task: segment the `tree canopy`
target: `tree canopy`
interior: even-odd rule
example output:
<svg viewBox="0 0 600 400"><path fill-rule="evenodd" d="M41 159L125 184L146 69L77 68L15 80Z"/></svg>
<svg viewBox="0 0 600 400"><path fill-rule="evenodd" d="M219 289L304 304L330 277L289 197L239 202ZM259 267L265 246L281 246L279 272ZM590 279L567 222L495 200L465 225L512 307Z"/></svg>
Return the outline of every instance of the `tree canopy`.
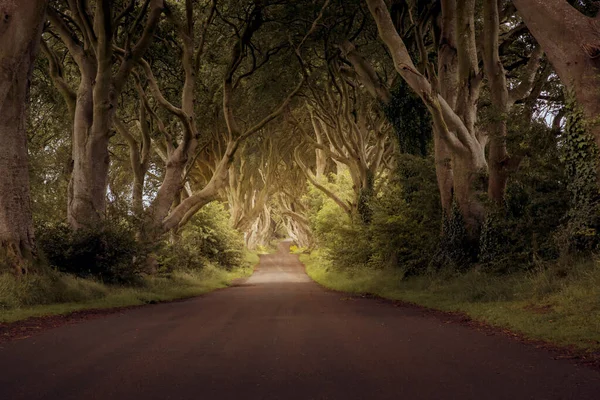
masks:
<svg viewBox="0 0 600 400"><path fill-rule="evenodd" d="M48 258L52 229L81 235L122 227L142 253L131 257L131 265L143 261L139 271L155 273L166 248L204 234L201 211L220 203L225 217L214 220L241 234L248 247L266 246L275 238L292 237L300 247L328 247L331 257L344 258L343 249L352 248L353 261L368 265L391 265L416 274L450 264L464 268L476 265L526 268L538 259L553 260L567 254L589 254L598 250L600 229L598 96L598 8L596 2L553 0L414 0L410 1L358 0L38 0L31 2L0 2L7 23L0 32L0 134L4 142L0 154L0 267L21 276ZM36 245L35 230L44 233Z"/></svg>

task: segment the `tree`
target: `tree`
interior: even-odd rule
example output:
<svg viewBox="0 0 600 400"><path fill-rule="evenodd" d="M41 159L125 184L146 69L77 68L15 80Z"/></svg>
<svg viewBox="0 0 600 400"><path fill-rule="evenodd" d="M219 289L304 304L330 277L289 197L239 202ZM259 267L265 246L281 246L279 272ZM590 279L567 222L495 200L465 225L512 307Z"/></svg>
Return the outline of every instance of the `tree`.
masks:
<svg viewBox="0 0 600 400"><path fill-rule="evenodd" d="M108 147L113 128L113 120L119 96L122 92L132 71L150 46L165 7L164 0L147 0L133 19L136 1L127 2L119 14L114 0L98 0L93 9L87 0L82 1L68 0L66 6L60 2L49 8L48 15L52 34L46 39L50 41L55 35L59 38L78 67L79 81L77 91L72 90L61 73L57 56L49 43L43 48L50 62L51 74L69 107L73 117L72 153L73 167L69 190L68 219L72 228L77 229L95 224L104 218L109 168L109 154ZM147 13L146 24L141 24Z"/></svg>
<svg viewBox="0 0 600 400"><path fill-rule="evenodd" d="M27 146L26 119L30 79L39 44L47 1L39 0L24 2L1 0L0 5L0 15L2 22L0 33L0 135L2 142L0 153L0 226L0 259L4 258L9 268L19 275L25 273L32 259L35 246L30 198ZM4 266L0 262L0 269Z"/></svg>
<svg viewBox="0 0 600 400"><path fill-rule="evenodd" d="M476 129L477 109L480 92L482 77L477 58L477 49L475 37L475 0L456 2L450 0L442 1L440 48L438 54L438 75L430 65L423 46L419 46L423 62L427 68L422 72L417 69L402 38L398 33L384 0L367 0L370 11L378 27L379 35L390 51L397 72L421 98L428 108L433 121L437 171L444 211L448 214L454 200L457 203L468 229L472 235L476 234L484 215L484 210L477 198L473 189L480 174L488 169L484 150L487 139Z"/></svg>
<svg viewBox="0 0 600 400"><path fill-rule="evenodd" d="M576 8L573 3L591 3L586 1L582 2L569 2L565 0L512 0L528 28L539 43L567 89L572 92L584 112L587 119L587 130L594 136L597 146L600 146L600 124L598 120L600 113L600 93L597 89L600 85L600 62L598 58L600 54L600 15L588 16Z"/></svg>
<svg viewBox="0 0 600 400"><path fill-rule="evenodd" d="M511 69L518 69L519 79L508 80L502 57L502 51L527 32L520 24L505 32L512 11L510 5L500 11L496 0L485 1L483 9L483 41L477 41L478 9L474 0L461 1L442 0L440 10L428 6L416 19L409 7L407 15L414 32L412 38L420 62L416 65L402 35L409 35L405 30L399 33L384 1L366 0L378 28L379 35L390 51L397 71L415 93L419 95L430 112L433 121L436 170L443 208L446 216L451 216L453 203L457 204L470 235L476 238L481 223L485 217L485 209L479 199L485 184L483 177L489 177L487 189L489 197L498 204L503 203L509 170L519 161L509 157L506 147L506 125L509 112L515 103L540 93L533 91L536 81L548 77L538 73L542 53L539 47L524 51L520 62ZM490 117L488 121L480 121L481 90L486 76L491 98ZM429 30L436 47L437 69L430 61L425 28L429 20L439 20ZM483 55L484 70L480 70L479 54ZM489 160L485 155L489 147Z"/></svg>
<svg viewBox="0 0 600 400"><path fill-rule="evenodd" d="M490 92L492 113L488 131L489 139L489 172L488 195L496 204L502 205L510 170L515 168L518 159L509 157L506 144L507 128L507 119L511 109L517 101L521 101L529 95L535 85L542 56L541 48L537 45L532 51L520 82L511 89L508 83L507 74L501 59L500 49L501 18L497 0L486 0L483 7L484 31L483 55L484 69ZM512 32L516 29L522 31L521 27L517 26L513 31L509 31L507 36L512 37L518 36Z"/></svg>

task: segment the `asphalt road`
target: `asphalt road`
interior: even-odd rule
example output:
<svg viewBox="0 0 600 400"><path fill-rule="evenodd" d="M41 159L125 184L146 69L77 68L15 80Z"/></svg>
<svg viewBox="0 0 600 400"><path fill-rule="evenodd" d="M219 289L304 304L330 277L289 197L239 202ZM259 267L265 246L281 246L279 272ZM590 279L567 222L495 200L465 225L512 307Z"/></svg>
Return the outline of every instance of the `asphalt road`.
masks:
<svg viewBox="0 0 600 400"><path fill-rule="evenodd" d="M490 335L458 324L450 324L414 309L398 307L372 299L353 298L324 290L307 278L296 256L288 255L285 244L277 254L263 256L258 269L252 277L236 286L188 301L144 307L73 325L64 326L27 339L9 342L0 347L0 400L32 399L203 399L491 399L600 399L600 373L564 360L554 360L550 353L499 335Z"/></svg>

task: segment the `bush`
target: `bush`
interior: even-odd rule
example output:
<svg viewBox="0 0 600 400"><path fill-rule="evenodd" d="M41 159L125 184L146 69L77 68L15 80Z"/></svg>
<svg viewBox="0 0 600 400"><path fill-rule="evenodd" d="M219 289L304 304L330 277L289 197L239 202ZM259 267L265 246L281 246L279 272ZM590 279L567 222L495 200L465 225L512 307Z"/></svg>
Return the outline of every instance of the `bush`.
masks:
<svg viewBox="0 0 600 400"><path fill-rule="evenodd" d="M570 209L566 216L567 222L557 234L557 241L563 255L579 253L588 254L600 248L600 191L598 187L598 160L600 152L592 136L588 131L582 111L571 103L567 103L568 116L564 136L564 142L562 148L562 159L565 165L565 169L568 180L567 188L570 195Z"/></svg>
<svg viewBox="0 0 600 400"><path fill-rule="evenodd" d="M421 273L426 270L429 260L439 241L440 218L439 201L432 160L403 154L398 160L398 169L395 174L376 183L380 191L370 199L369 207L371 214L370 223L363 223L358 217L354 221L334 202L313 188L309 195L311 229L315 236L325 258L332 262L334 266L342 268L367 267L372 269L397 268L409 275ZM343 175L329 183L330 189L343 198L351 196L352 189Z"/></svg>
<svg viewBox="0 0 600 400"><path fill-rule="evenodd" d="M369 226L372 250L371 265L381 267L389 266L403 269L405 274L409 275L420 274L427 269L431 257L438 245L440 225L439 197L435 180L435 174L431 160L407 155L403 155L398 158L398 170L383 187L373 206L374 212L373 223Z"/></svg>
<svg viewBox="0 0 600 400"><path fill-rule="evenodd" d="M175 270L200 270L210 263L214 264L229 270L233 269L242 265L244 258L244 244L242 235L230 226L229 220L230 216L222 203L214 202L202 208L181 231L175 241L164 244L158 252L158 259L161 271L168 272Z"/></svg>
<svg viewBox="0 0 600 400"><path fill-rule="evenodd" d="M101 224L93 228L84 228L74 231L65 223L44 225L37 228L37 243L49 264L58 271L73 274L80 277L93 277L109 283L131 283L141 271L141 264L144 259L145 253L136 240L134 232L130 228L121 225Z"/></svg>

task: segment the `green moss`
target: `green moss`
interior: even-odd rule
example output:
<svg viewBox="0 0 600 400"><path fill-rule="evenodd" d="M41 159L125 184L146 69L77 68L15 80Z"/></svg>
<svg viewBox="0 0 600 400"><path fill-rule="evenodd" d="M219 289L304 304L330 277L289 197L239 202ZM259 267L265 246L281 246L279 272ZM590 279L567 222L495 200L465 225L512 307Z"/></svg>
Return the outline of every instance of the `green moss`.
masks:
<svg viewBox="0 0 600 400"><path fill-rule="evenodd" d="M597 261L572 265L567 276L561 269L548 269L531 273L522 273L505 276L496 276L475 270L462 274L412 277L406 280L396 269L372 270L361 268L336 269L322 259L318 251L300 256L310 277L321 285L334 290L358 294L370 293L389 299L408 302L444 311L457 311L465 313L473 319L521 333L526 337L592 351L600 350L600 266Z"/></svg>

